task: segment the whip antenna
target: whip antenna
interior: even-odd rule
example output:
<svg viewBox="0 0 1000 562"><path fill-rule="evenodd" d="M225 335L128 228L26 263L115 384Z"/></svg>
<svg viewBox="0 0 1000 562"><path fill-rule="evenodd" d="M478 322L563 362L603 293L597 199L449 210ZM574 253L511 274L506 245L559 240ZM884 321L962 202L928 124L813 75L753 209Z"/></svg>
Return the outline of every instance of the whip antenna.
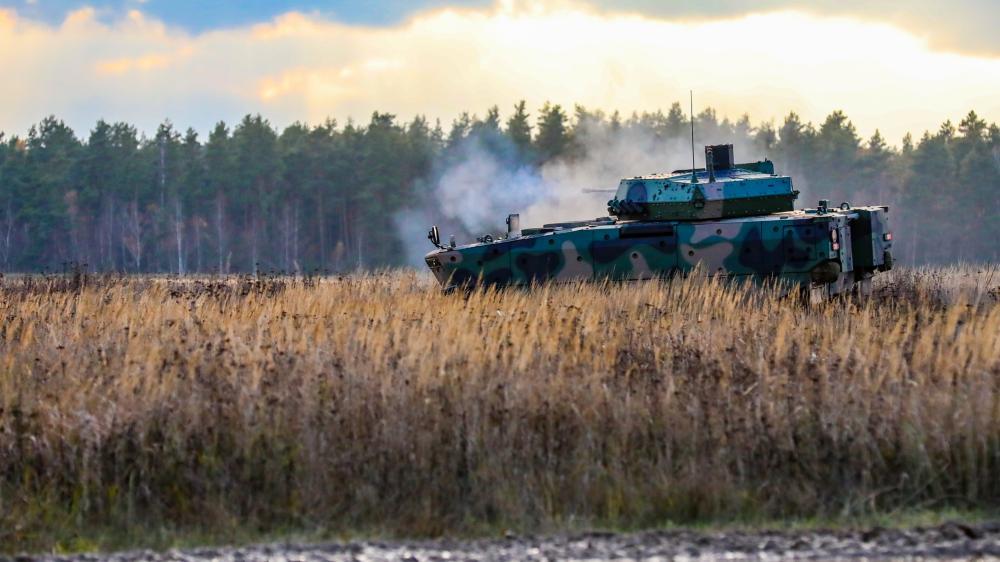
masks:
<svg viewBox="0 0 1000 562"><path fill-rule="evenodd" d="M691 139L691 145L692 167L691 171L692 175L692 183L698 183L695 171L695 155L694 132L693 98L693 90L689 90L690 99Z"/></svg>

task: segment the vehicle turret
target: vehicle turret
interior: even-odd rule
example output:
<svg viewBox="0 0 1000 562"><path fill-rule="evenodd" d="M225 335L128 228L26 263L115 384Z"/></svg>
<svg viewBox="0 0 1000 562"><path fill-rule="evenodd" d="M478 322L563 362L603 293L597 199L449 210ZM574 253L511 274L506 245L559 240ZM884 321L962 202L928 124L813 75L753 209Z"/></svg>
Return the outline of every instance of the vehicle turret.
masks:
<svg viewBox="0 0 1000 562"><path fill-rule="evenodd" d="M615 197L608 202L608 213L622 220L683 221L753 216L793 210L795 200L799 192L793 189L790 177L775 174L772 162L768 160L751 163L735 164L733 144L705 146L706 168L676 170L670 174L656 174L623 179L619 184Z"/></svg>

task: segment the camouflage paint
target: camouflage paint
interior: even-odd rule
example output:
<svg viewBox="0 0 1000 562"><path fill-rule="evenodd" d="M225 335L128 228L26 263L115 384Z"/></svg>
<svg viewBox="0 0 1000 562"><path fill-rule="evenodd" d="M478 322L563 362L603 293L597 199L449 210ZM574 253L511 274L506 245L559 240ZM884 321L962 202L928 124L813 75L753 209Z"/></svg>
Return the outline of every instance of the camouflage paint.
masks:
<svg viewBox="0 0 1000 562"><path fill-rule="evenodd" d="M796 194L788 177L774 175L772 163L764 161L723 170L697 170L693 172L679 171L670 176L656 175L623 180L609 208L619 218L546 225L541 228L523 230L523 236L430 251L424 259L445 290L460 287L526 285L544 282L567 282L597 280L638 280L700 271L706 274L757 280L776 279L807 287L812 295L828 296L865 285L875 272L891 268L891 237L888 228L886 207L790 210Z"/></svg>
<svg viewBox="0 0 1000 562"><path fill-rule="evenodd" d="M439 282L446 288L469 285L524 285L547 281L634 280L688 273L698 268L710 275L773 277L804 284L811 282L810 273L821 263L834 262L840 272L851 273L860 278L868 276L883 265L882 256L892 242L883 240L886 226L884 206L819 213L814 210L796 211L760 217L689 223L679 222L631 222L577 227L513 239L437 250L427 254L426 260ZM858 244L870 244L879 250L879 261L856 261L851 253ZM839 249L835 249L831 233L838 231ZM864 238L851 237L852 232L871 232Z"/></svg>
<svg viewBox="0 0 1000 562"><path fill-rule="evenodd" d="M620 183L614 199L608 202L609 213L623 219L650 220L698 220L761 215L792 210L798 191L793 189L790 177L773 175L773 165L768 161L746 164L712 173L702 169L675 172L671 175L657 174L624 179Z"/></svg>

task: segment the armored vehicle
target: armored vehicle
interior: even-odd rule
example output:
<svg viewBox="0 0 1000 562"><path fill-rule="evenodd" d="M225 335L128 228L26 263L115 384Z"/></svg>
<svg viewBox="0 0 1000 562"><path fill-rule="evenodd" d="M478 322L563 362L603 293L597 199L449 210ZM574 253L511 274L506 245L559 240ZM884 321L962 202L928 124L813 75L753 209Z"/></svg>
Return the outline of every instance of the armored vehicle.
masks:
<svg viewBox="0 0 1000 562"><path fill-rule="evenodd" d="M816 208L795 210L793 204L798 195L790 177L776 174L771 160L736 164L732 145L705 146L706 167L623 179L607 208L611 216L584 221L547 224L537 228L520 228L518 214L507 217L507 235L487 235L467 245L441 244L438 227L432 227L428 237L437 248L426 255L426 263L446 291L460 287L526 285L542 282L570 282L584 280L637 280L695 272L759 281L770 279L781 281L814 301L845 292L870 293L873 274L892 268L892 235L888 226L888 206L855 207L845 202L833 209L822 199Z"/></svg>

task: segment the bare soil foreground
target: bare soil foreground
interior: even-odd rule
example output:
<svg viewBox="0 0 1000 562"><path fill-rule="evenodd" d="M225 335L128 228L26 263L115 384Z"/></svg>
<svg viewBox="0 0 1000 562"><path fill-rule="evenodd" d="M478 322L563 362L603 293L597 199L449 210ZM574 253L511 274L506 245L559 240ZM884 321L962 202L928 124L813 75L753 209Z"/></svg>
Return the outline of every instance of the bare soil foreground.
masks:
<svg viewBox="0 0 1000 562"><path fill-rule="evenodd" d="M876 528L860 531L809 531L705 533L673 530L630 534L588 533L551 537L509 537L504 539L471 541L354 542L321 544L272 544L235 548L209 548L163 552L135 551L104 556L95 555L20 557L18 561L113 562L166 561L187 562L210 561L300 561L304 562L393 561L425 561L658 560L947 560L1000 560L1000 521L975 525L955 523L901 530Z"/></svg>

